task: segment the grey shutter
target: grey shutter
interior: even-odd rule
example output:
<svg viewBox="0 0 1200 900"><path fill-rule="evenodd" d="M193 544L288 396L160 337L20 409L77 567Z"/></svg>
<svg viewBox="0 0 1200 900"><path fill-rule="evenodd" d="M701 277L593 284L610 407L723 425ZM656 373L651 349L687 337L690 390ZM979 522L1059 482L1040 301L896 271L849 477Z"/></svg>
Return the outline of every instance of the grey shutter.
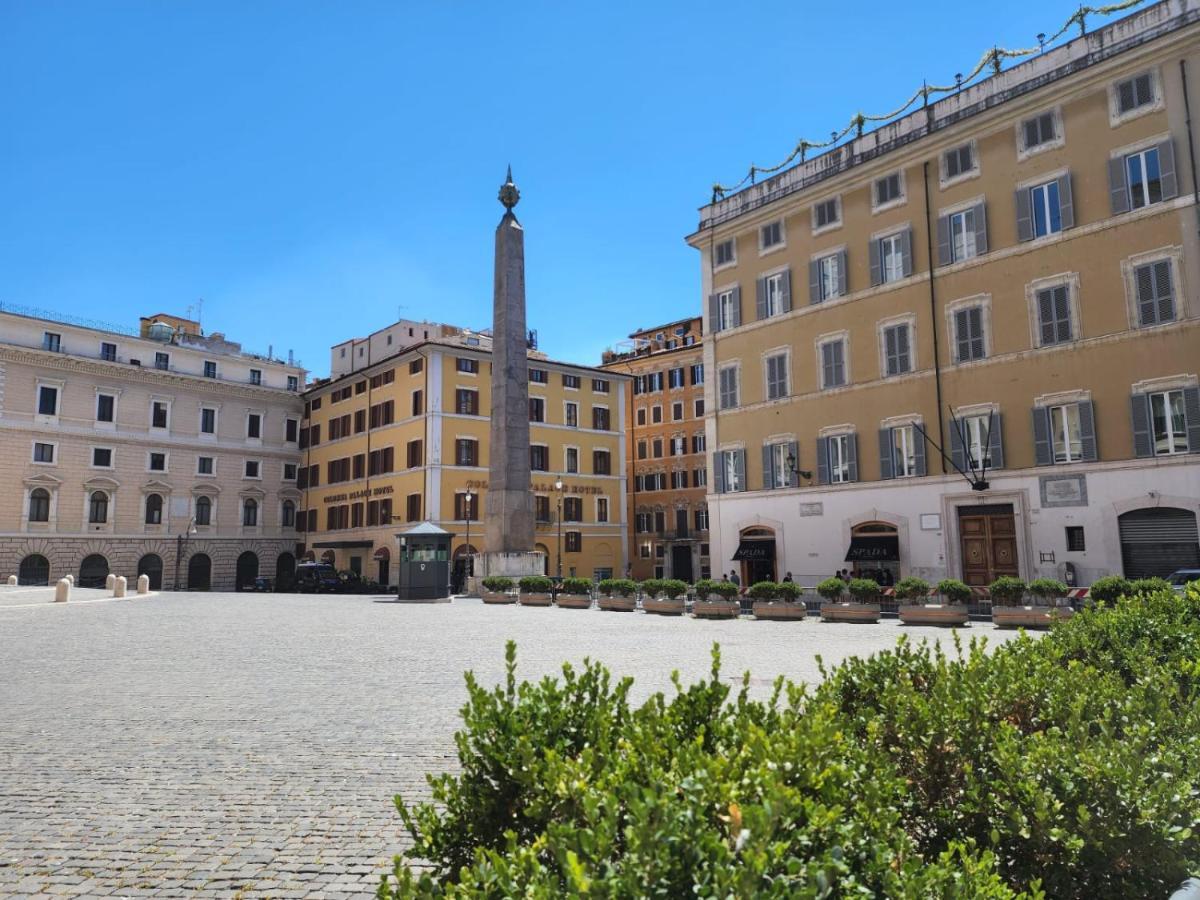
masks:
<svg viewBox="0 0 1200 900"><path fill-rule="evenodd" d="M976 254L981 255L987 252L988 248L987 243L986 208L986 203L982 202L973 208L973 214L975 233Z"/></svg>
<svg viewBox="0 0 1200 900"><path fill-rule="evenodd" d="M989 445L988 452L991 469L1000 469L1004 468L1002 432L1002 416L998 412L993 414L991 421L991 427L989 435Z"/></svg>
<svg viewBox="0 0 1200 900"><path fill-rule="evenodd" d="M1031 240L1033 236L1033 226L1030 195L1028 187L1016 190L1015 197L1018 241L1023 242Z"/></svg>
<svg viewBox="0 0 1200 900"><path fill-rule="evenodd" d="M816 304L821 301L820 286L820 269L819 260L814 260L809 262L810 290L810 304Z"/></svg>
<svg viewBox="0 0 1200 900"><path fill-rule="evenodd" d="M756 318L760 320L767 318L766 279L761 277L756 280Z"/></svg>
<svg viewBox="0 0 1200 900"><path fill-rule="evenodd" d="M898 373L903 373L911 370L910 343L910 330L908 324L895 327L894 332L896 336L897 369Z"/></svg>
<svg viewBox="0 0 1200 900"><path fill-rule="evenodd" d="M826 485L830 483L830 477L828 459L828 438L822 437L817 438L817 479L819 484Z"/></svg>
<svg viewBox="0 0 1200 900"><path fill-rule="evenodd" d="M1096 438L1093 404L1091 400L1078 402L1078 411L1080 428L1081 450L1082 461L1094 461L1098 459L1098 450Z"/></svg>
<svg viewBox="0 0 1200 900"><path fill-rule="evenodd" d="M747 490L746 479L746 460L744 448L734 451L734 469L737 480L738 490L743 491Z"/></svg>
<svg viewBox="0 0 1200 900"><path fill-rule="evenodd" d="M781 273L781 305L783 313L792 310L790 275L790 268Z"/></svg>
<svg viewBox="0 0 1200 900"><path fill-rule="evenodd" d="M872 286L877 286L882 283L882 273L880 257L880 249L878 240L872 239L869 243L870 275Z"/></svg>
<svg viewBox="0 0 1200 900"><path fill-rule="evenodd" d="M1032 419L1034 440L1035 466L1053 465L1053 457L1050 433L1050 409L1042 407L1034 407L1032 411Z"/></svg>
<svg viewBox="0 0 1200 900"><path fill-rule="evenodd" d="M710 332L717 332L721 330L719 316L719 303L717 294L711 294L709 297L709 328Z"/></svg>
<svg viewBox="0 0 1200 900"><path fill-rule="evenodd" d="M1074 227L1075 223L1070 172L1058 178L1060 209L1060 216L1061 228L1064 230Z"/></svg>
<svg viewBox="0 0 1200 900"><path fill-rule="evenodd" d="M1178 181L1176 170L1175 156L1172 141L1169 139L1158 145L1161 192L1163 201L1175 198L1178 194Z"/></svg>
<svg viewBox="0 0 1200 900"><path fill-rule="evenodd" d="M741 322L741 308L740 285L733 287L732 294L733 318L732 327L740 326Z"/></svg>
<svg viewBox="0 0 1200 900"><path fill-rule="evenodd" d="M952 261L950 229L950 220L949 216L942 216L937 221L938 264L942 266L949 265Z"/></svg>
<svg viewBox="0 0 1200 900"><path fill-rule="evenodd" d="M799 453L798 442L793 441L788 444L788 455L796 461L796 469L798 470L799 466ZM799 487L799 476L798 471L788 470L788 482L790 487Z"/></svg>
<svg viewBox="0 0 1200 900"><path fill-rule="evenodd" d="M953 465L958 469L964 471L967 469L967 464L965 449L961 431L962 424L959 419L955 418L950 421L951 457Z"/></svg>
<svg viewBox="0 0 1200 900"><path fill-rule="evenodd" d="M838 252L838 293L839 297L845 296L847 292L848 264L848 251L844 249Z"/></svg>
<svg viewBox="0 0 1200 900"><path fill-rule="evenodd" d="M905 278L911 276L913 268L912 247L912 228L907 228L901 234L902 264L902 273Z"/></svg>
<svg viewBox="0 0 1200 900"><path fill-rule="evenodd" d="M971 348L970 309L961 309L956 311L954 315L955 329L956 361L963 361L971 359Z"/></svg>
<svg viewBox="0 0 1200 900"><path fill-rule="evenodd" d="M927 474L926 463L925 437L922 429L913 428L914 446L914 473L918 476L923 476Z"/></svg>
<svg viewBox="0 0 1200 900"><path fill-rule="evenodd" d="M725 493L724 469L722 462L722 452L715 452L712 454L713 466L713 479L714 493Z"/></svg>
<svg viewBox="0 0 1200 900"><path fill-rule="evenodd" d="M1132 427L1135 457L1153 457L1154 449L1151 434L1149 398L1147 394L1136 394L1131 397Z"/></svg>
<svg viewBox="0 0 1200 900"><path fill-rule="evenodd" d="M1110 159L1108 165L1109 174L1110 202L1111 211L1113 215L1129 212L1130 204L1127 186L1126 165L1124 156L1114 159Z"/></svg>
<svg viewBox="0 0 1200 900"><path fill-rule="evenodd" d="M1189 453L1200 453L1200 388L1185 388L1183 392L1185 416L1185 424L1188 443Z"/></svg>
<svg viewBox="0 0 1200 900"><path fill-rule="evenodd" d="M851 482L858 482L857 434L851 434L847 436L847 460L848 480Z"/></svg>
<svg viewBox="0 0 1200 900"><path fill-rule="evenodd" d="M880 456L880 470L882 479L892 479L894 476L894 466L892 442L892 432L890 428L879 429Z"/></svg>
<svg viewBox="0 0 1200 900"><path fill-rule="evenodd" d="M765 443L762 447L763 479L763 490L772 490L774 486L773 460L772 445Z"/></svg>

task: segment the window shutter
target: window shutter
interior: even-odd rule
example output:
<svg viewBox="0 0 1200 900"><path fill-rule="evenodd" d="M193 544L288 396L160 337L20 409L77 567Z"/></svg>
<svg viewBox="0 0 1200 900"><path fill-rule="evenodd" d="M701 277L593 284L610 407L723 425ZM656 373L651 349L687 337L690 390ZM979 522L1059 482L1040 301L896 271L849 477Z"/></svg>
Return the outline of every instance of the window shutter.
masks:
<svg viewBox="0 0 1200 900"><path fill-rule="evenodd" d="M1148 394L1135 394L1131 398L1133 440L1135 456L1140 457L1152 457L1154 453L1153 443L1151 438L1149 400Z"/></svg>
<svg viewBox="0 0 1200 900"><path fill-rule="evenodd" d="M1033 236L1033 226L1030 193L1029 188L1023 188L1016 191L1015 195L1018 241L1023 242L1031 240Z"/></svg>
<svg viewBox="0 0 1200 900"><path fill-rule="evenodd" d="M764 444L762 448L763 480L763 490L772 490L775 484L773 469L773 458L772 445Z"/></svg>
<svg viewBox="0 0 1200 900"><path fill-rule="evenodd" d="M746 479L746 456L744 448L734 451L735 471L737 478L737 490L742 491L747 490Z"/></svg>
<svg viewBox="0 0 1200 900"><path fill-rule="evenodd" d="M781 307L783 312L787 312L792 309L790 276L790 268L781 273L780 285L781 297Z"/></svg>
<svg viewBox="0 0 1200 900"><path fill-rule="evenodd" d="M908 228L903 231L900 236L901 240L902 260L902 273L905 278L911 276L913 268L912 248L911 243L912 229Z"/></svg>
<svg viewBox="0 0 1200 900"><path fill-rule="evenodd" d="M1114 159L1110 159L1108 164L1110 197L1110 207L1113 215L1129 212L1130 204L1128 192L1125 160L1123 156Z"/></svg>
<svg viewBox="0 0 1200 900"><path fill-rule="evenodd" d="M989 445L988 452L991 469L1000 469L1004 468L1002 433L1002 415L997 412L992 416L991 427L989 435Z"/></svg>
<svg viewBox="0 0 1200 900"><path fill-rule="evenodd" d="M820 268L818 260L813 260L809 262L810 290L810 304L815 304L819 303L821 299L820 288Z"/></svg>
<svg viewBox="0 0 1200 900"><path fill-rule="evenodd" d="M830 483L830 476L828 458L828 438L820 436L817 440L817 479L819 484L826 485Z"/></svg>
<svg viewBox="0 0 1200 900"><path fill-rule="evenodd" d="M892 442L892 432L890 428L879 429L880 459L880 467L881 479L892 479L894 475L894 466Z"/></svg>
<svg viewBox="0 0 1200 900"><path fill-rule="evenodd" d="M838 291L839 297L845 296L847 292L848 264L848 252L844 249L838 252Z"/></svg>
<svg viewBox="0 0 1200 900"><path fill-rule="evenodd" d="M1158 145L1161 192L1163 201L1175 198L1178 194L1178 183L1173 145L1173 141L1169 139Z"/></svg>
<svg viewBox="0 0 1200 900"><path fill-rule="evenodd" d="M1189 453L1200 453L1200 388L1185 388L1183 392L1185 416L1185 423Z"/></svg>
<svg viewBox="0 0 1200 900"><path fill-rule="evenodd" d="M922 429L913 428L914 442L914 473L918 476L923 476L927 474L926 465L926 453L925 444L926 440Z"/></svg>
<svg viewBox="0 0 1200 900"><path fill-rule="evenodd" d="M721 330L719 315L719 308L718 295L714 293L709 296L709 322L708 324L710 332L717 332Z"/></svg>
<svg viewBox="0 0 1200 900"><path fill-rule="evenodd" d="M977 255L981 255L987 252L988 248L987 244L986 203L982 202L973 208L973 216L975 232L975 247Z"/></svg>
<svg viewBox="0 0 1200 900"><path fill-rule="evenodd" d="M1063 230L1069 229L1075 225L1070 172L1058 178L1060 207L1060 216L1061 226Z"/></svg>
<svg viewBox="0 0 1200 900"><path fill-rule="evenodd" d="M950 436L951 440L951 460L956 469L963 471L967 469L966 462L966 456L962 433L962 421L956 418L951 420Z"/></svg>
<svg viewBox="0 0 1200 900"><path fill-rule="evenodd" d="M1034 441L1035 465L1040 466L1052 465L1053 461L1052 448L1050 436L1050 412L1048 408L1040 407L1034 407L1032 411L1032 418Z"/></svg>
<svg viewBox="0 0 1200 900"><path fill-rule="evenodd" d="M858 482L857 440L857 434L851 434L847 436L847 456L848 480L851 482Z"/></svg>
<svg viewBox="0 0 1200 900"><path fill-rule="evenodd" d="M712 454L713 466L713 477L712 481L714 488L714 493L723 493L726 491L725 482L725 473L722 456L722 452L715 452Z"/></svg>
<svg viewBox="0 0 1200 900"><path fill-rule="evenodd" d="M909 371L911 367L910 356L909 325L905 324L897 327L893 329L896 339L897 372L901 373Z"/></svg>
<svg viewBox="0 0 1200 900"><path fill-rule="evenodd" d="M788 443L788 455L796 461L796 468L799 468L800 462L798 442L793 441ZM791 487L799 487L799 476L798 471L788 471L788 482Z"/></svg>
<svg viewBox="0 0 1200 900"><path fill-rule="evenodd" d="M1078 402L1078 411L1080 427L1081 455L1083 461L1094 461L1098 459L1098 451L1096 438L1093 402L1089 400Z"/></svg>
<svg viewBox="0 0 1200 900"><path fill-rule="evenodd" d="M872 286L877 286L882 283L882 273L880 257L880 250L879 241L872 239L869 243L870 277Z"/></svg>
<svg viewBox="0 0 1200 900"><path fill-rule="evenodd" d="M1054 290L1038 291L1037 298L1040 338L1040 346L1045 346L1055 343L1056 334L1054 314Z"/></svg>
<svg viewBox="0 0 1200 900"><path fill-rule="evenodd" d="M736 285L732 290L733 321L732 326L740 326L741 322L741 308L740 285Z"/></svg>
<svg viewBox="0 0 1200 900"><path fill-rule="evenodd" d="M763 276L756 280L756 318L759 320L765 319L767 315L766 280Z"/></svg>
<svg viewBox="0 0 1200 900"><path fill-rule="evenodd" d="M956 361L963 361L971 358L971 337L969 316L971 309L960 309L955 312L955 329Z"/></svg>
<svg viewBox="0 0 1200 900"><path fill-rule="evenodd" d="M885 358L884 375L890 375L895 374L899 371L898 364L898 352L897 348L899 327L891 327L884 330L884 342Z"/></svg>
<svg viewBox="0 0 1200 900"><path fill-rule="evenodd" d="M941 216L937 221L938 264L942 266L949 265L952 261L950 229L950 220L949 216Z"/></svg>
<svg viewBox="0 0 1200 900"><path fill-rule="evenodd" d="M1154 263L1154 282L1157 305L1156 316L1159 323L1175 320L1176 316L1173 294L1172 263L1169 259Z"/></svg>

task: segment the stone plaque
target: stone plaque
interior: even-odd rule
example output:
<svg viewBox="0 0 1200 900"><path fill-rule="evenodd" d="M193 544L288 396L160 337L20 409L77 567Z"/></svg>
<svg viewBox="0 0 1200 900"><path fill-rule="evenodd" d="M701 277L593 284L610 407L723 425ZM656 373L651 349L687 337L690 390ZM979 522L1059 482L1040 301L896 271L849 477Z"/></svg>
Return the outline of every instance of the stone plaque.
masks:
<svg viewBox="0 0 1200 900"><path fill-rule="evenodd" d="M799 516L804 517L819 516L823 515L823 502L806 502L799 504Z"/></svg>
<svg viewBox="0 0 1200 900"><path fill-rule="evenodd" d="M1081 474L1073 475L1044 475L1039 477L1041 506L1046 508L1084 506L1088 506L1086 476Z"/></svg>
<svg viewBox="0 0 1200 900"><path fill-rule="evenodd" d="M922 530L931 531L936 531L941 529L941 515L937 513L920 514L920 526Z"/></svg>

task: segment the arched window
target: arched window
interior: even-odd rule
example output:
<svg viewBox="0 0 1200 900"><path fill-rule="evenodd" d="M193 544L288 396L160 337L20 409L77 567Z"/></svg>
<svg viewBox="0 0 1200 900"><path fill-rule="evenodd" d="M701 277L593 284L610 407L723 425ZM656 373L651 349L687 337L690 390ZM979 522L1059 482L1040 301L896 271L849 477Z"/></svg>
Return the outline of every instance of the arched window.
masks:
<svg viewBox="0 0 1200 900"><path fill-rule="evenodd" d="M156 493L148 494L146 499L145 516L145 523L151 525L157 525L162 523L163 501L162 496Z"/></svg>
<svg viewBox="0 0 1200 900"><path fill-rule="evenodd" d="M295 504L290 500L285 500L282 505L281 516L281 525L284 527L293 527L295 524Z"/></svg>
<svg viewBox="0 0 1200 900"><path fill-rule="evenodd" d="M43 488L37 488L30 492L28 518L30 522L48 522L49 518L50 496L49 491Z"/></svg>
<svg viewBox="0 0 1200 900"><path fill-rule="evenodd" d="M195 524L206 526L211 525L212 503L211 499L205 496L197 497L195 508Z"/></svg>
<svg viewBox="0 0 1200 900"><path fill-rule="evenodd" d="M108 516L109 499L107 494L102 491L95 491L90 495L89 510L89 523L94 524L103 524L107 522Z"/></svg>
<svg viewBox="0 0 1200 900"><path fill-rule="evenodd" d="M256 526L258 517L258 504L256 500L252 498L248 498L244 501L243 508L243 526Z"/></svg>

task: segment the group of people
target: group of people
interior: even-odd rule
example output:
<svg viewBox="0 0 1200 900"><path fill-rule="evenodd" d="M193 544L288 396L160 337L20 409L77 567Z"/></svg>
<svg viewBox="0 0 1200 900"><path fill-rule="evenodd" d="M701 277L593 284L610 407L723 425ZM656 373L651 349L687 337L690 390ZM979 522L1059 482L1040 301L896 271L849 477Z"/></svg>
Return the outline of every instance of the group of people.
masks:
<svg viewBox="0 0 1200 900"><path fill-rule="evenodd" d="M894 577L888 569L880 568L873 570L860 570L853 573L849 570L843 569L836 571L835 577L847 583L856 578L861 578L873 580L882 587L894 586Z"/></svg>
<svg viewBox="0 0 1200 900"><path fill-rule="evenodd" d="M727 576L722 576L722 580L731 583L740 588L741 584L741 580L735 569L730 571ZM784 583L792 583L794 579L792 574L789 570L781 581Z"/></svg>

